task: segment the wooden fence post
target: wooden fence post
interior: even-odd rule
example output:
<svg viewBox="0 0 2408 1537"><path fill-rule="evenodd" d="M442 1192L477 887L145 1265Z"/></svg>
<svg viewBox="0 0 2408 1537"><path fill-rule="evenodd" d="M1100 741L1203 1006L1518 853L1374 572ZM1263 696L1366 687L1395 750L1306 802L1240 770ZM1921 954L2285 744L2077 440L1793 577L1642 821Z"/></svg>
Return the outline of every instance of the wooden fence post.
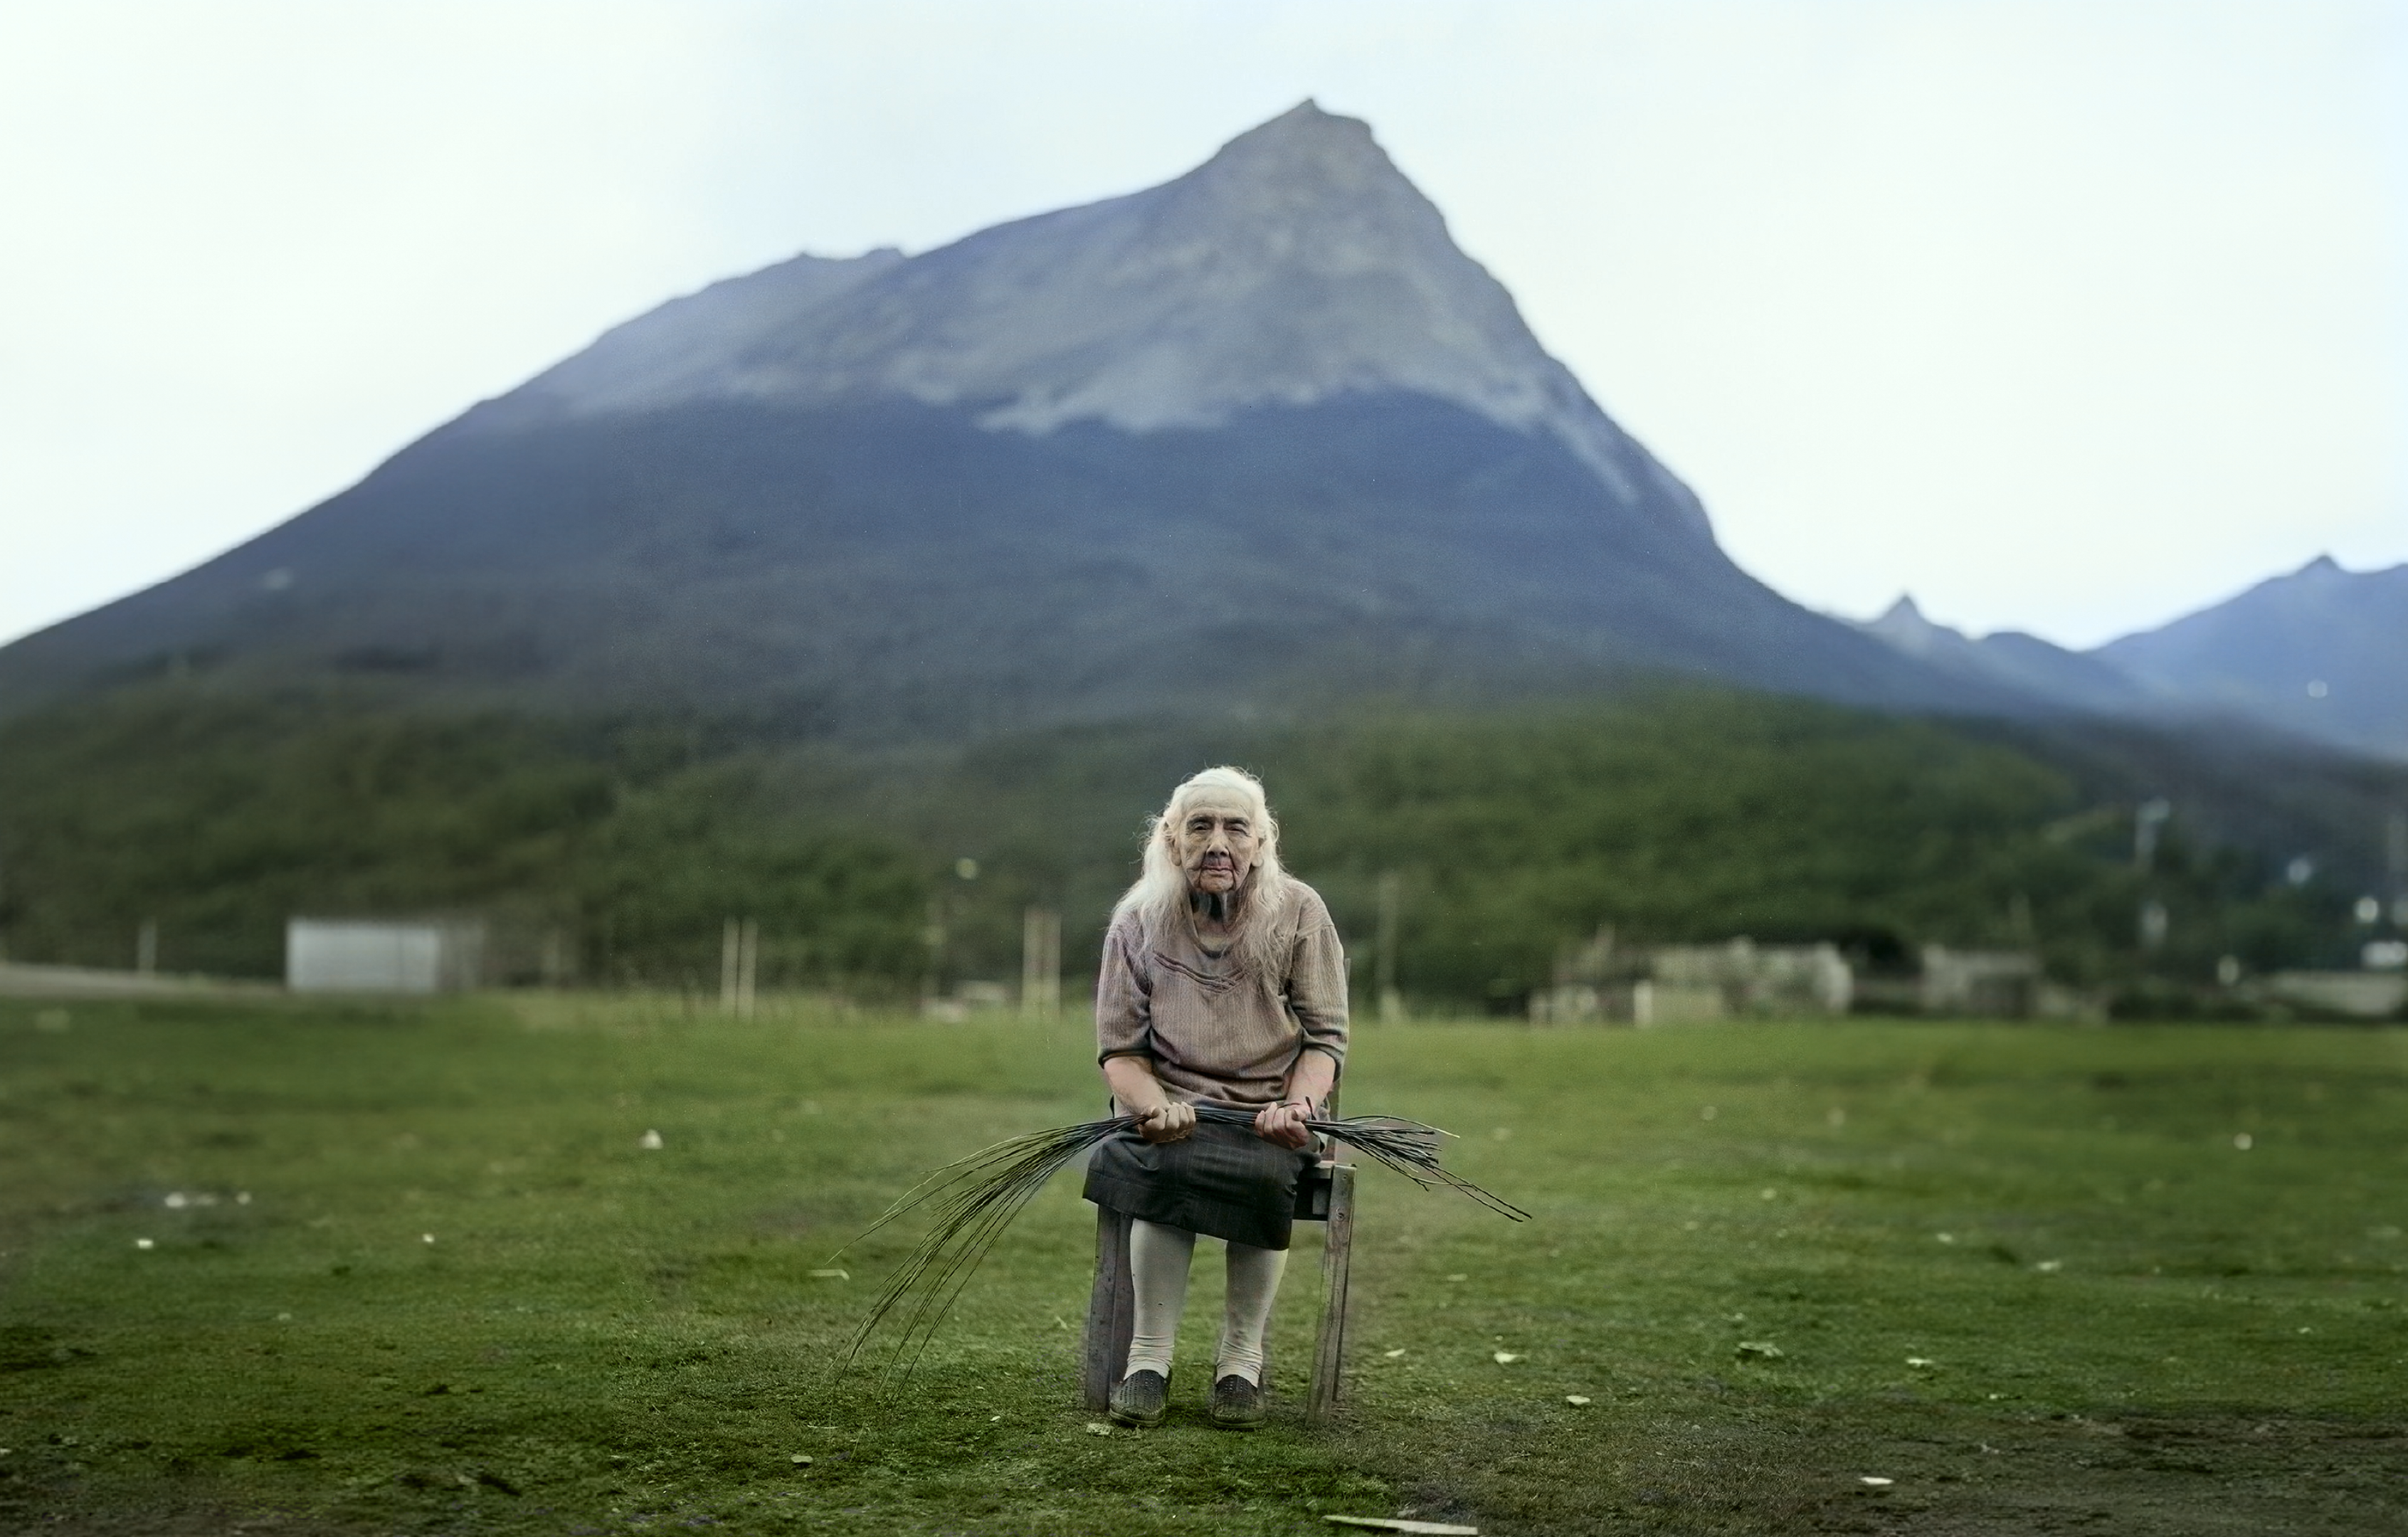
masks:
<svg viewBox="0 0 2408 1537"><path fill-rule="evenodd" d="M1345 1332L1347 1324L1355 1168L1350 1165L1336 1165L1329 1168L1330 1185L1322 1270L1323 1305L1307 1410L1307 1423L1322 1424L1338 1412L1342 1404Z"/></svg>
<svg viewBox="0 0 2408 1537"><path fill-rule="evenodd" d="M1126 1359L1134 1327L1134 1293L1129 1263L1130 1219L1127 1214L1099 1206L1097 1210L1096 1264L1083 1334L1082 1358L1082 1398L1089 1412L1104 1413Z"/></svg>

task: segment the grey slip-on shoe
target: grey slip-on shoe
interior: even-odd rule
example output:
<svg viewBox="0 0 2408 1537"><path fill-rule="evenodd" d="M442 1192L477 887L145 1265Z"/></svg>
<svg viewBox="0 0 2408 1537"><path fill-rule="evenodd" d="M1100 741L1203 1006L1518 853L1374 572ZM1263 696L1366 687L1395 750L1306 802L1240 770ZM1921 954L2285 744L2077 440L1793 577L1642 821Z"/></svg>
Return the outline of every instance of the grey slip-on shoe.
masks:
<svg viewBox="0 0 2408 1537"><path fill-rule="evenodd" d="M1151 1370L1140 1370L1125 1377L1111 1392L1109 1408L1110 1417L1118 1424L1138 1428L1151 1428L1160 1424L1167 1410L1168 1384L1164 1375Z"/></svg>
<svg viewBox="0 0 2408 1537"><path fill-rule="evenodd" d="M1233 1373L1218 1378L1212 1389L1210 1410L1211 1418L1215 1425L1227 1429L1251 1430L1259 1428L1266 1418L1262 1391L1257 1385Z"/></svg>

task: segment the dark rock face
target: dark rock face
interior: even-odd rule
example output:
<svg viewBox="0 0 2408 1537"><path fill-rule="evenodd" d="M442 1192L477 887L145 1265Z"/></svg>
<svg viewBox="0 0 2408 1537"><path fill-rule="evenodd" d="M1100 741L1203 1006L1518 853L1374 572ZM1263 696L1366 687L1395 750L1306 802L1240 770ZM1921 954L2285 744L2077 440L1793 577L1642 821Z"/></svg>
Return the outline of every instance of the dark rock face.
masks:
<svg viewBox="0 0 2408 1537"><path fill-rule="evenodd" d="M1275 711L1364 689L1417 697L1593 687L1638 670L1692 672L1865 702L1947 702L1907 660L1780 599L1654 508L1619 503L1565 448L1427 398L1404 395L1252 412L1225 427L1136 434L1083 423L1040 437L982 430L960 411L907 404L801 412L716 403L498 435L447 430L407 451L361 485L208 567L16 646L4 660L16 688L157 664L169 635L231 682L264 685L366 672L434 696L574 709L678 701L853 735L958 737L1010 725L1199 709Z"/></svg>
<svg viewBox="0 0 2408 1537"><path fill-rule="evenodd" d="M1440 216L1354 123L1306 106L1239 139L1200 170L1153 191L996 228L922 257L801 258L666 306L402 452L358 486L187 575L0 650L0 713L157 669L209 668L229 687L365 675L408 696L554 709L695 706L859 738L962 738L1003 726L1182 711L1285 711L1367 690L1422 699L1590 688L1641 672L1684 673L1875 705L2011 709L2025 697L1997 679L1942 669L1782 599L1727 562L1689 491L1606 418L1526 331L1501 286L1453 246Z"/></svg>

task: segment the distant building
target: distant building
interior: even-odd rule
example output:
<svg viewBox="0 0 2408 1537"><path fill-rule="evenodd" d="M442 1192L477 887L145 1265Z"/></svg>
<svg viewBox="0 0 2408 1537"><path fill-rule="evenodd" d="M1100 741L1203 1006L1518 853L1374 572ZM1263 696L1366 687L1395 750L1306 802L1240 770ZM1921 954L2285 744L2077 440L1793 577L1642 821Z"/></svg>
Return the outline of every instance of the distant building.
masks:
<svg viewBox="0 0 2408 1537"><path fill-rule="evenodd" d="M1617 949L1611 930L1600 930L1596 938L1560 961L1554 985L1532 995L1529 1017L1537 1024L1625 1023L1647 1027L1744 1016L1804 1017L1845 1014L1851 1006L1855 978L1846 960L1833 945L1761 946L1743 937L1717 945L1659 947L1650 950Z"/></svg>
<svg viewBox="0 0 2408 1537"><path fill-rule="evenodd" d="M1917 997L1920 1013L1931 1015L1961 1015L1993 1018L2029 1018L2040 1013L2044 980L2038 956L2026 952L1956 950L1938 945L1925 945Z"/></svg>
<svg viewBox="0 0 2408 1537"><path fill-rule="evenodd" d="M486 932L482 923L442 920L345 920L294 918L287 923L286 985L294 992L430 994L474 988L482 982Z"/></svg>
<svg viewBox="0 0 2408 1537"><path fill-rule="evenodd" d="M1759 945L1743 937L1716 945L1662 947L1654 952L1647 993L1634 998L1634 1024L1674 1023L1684 1019L1748 1015L1790 1017L1843 1015L1850 1011L1854 994L1854 972L1845 958L1829 943L1798 946Z"/></svg>
<svg viewBox="0 0 2408 1537"><path fill-rule="evenodd" d="M2248 990L2262 998L2320 1014L2362 1019L2400 1018L2408 1008L2408 972L2367 970L2356 971L2279 971L2266 977Z"/></svg>
<svg viewBox="0 0 2408 1537"><path fill-rule="evenodd" d="M2080 1014L2076 1002L2046 984L2038 956L2022 952L1956 950L1936 945L1923 947L1919 974L1861 978L1835 945L1760 945L1744 937L1713 945L1617 948L1611 930L1600 930L1594 940L1563 955L1553 984L1531 995L1528 1013L1534 1024L1620 1023L1646 1027L1742 1017L1837 1017L1860 1008L1929 1015L2006 1018Z"/></svg>

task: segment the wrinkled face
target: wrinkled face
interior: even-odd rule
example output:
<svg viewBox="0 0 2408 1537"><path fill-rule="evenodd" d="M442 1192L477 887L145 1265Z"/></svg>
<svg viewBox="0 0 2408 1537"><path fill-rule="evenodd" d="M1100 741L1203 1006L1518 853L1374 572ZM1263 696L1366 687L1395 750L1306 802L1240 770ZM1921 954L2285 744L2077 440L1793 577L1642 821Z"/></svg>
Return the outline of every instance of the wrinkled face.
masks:
<svg viewBox="0 0 2408 1537"><path fill-rule="evenodd" d="M1226 896L1240 887L1254 865L1262 832L1247 797L1226 790L1203 790L1189 798L1174 835L1174 845L1191 893Z"/></svg>

